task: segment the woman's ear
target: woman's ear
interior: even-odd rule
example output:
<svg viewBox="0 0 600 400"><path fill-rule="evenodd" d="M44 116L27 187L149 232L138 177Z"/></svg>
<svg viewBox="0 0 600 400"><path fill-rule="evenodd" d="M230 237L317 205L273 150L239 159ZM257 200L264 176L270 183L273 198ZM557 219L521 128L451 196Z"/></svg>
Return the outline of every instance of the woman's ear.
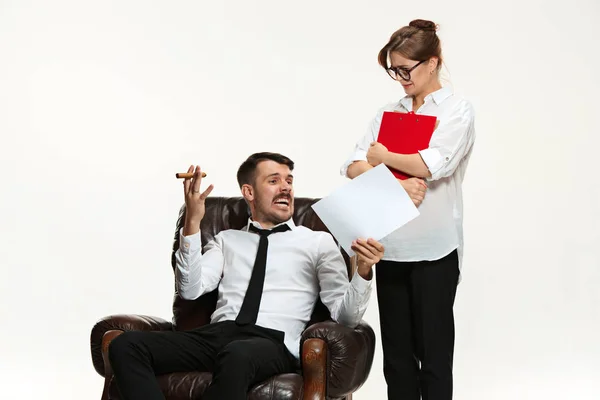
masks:
<svg viewBox="0 0 600 400"><path fill-rule="evenodd" d="M438 69L439 59L439 58L434 56L429 59L428 67L430 71L430 74L432 74Z"/></svg>

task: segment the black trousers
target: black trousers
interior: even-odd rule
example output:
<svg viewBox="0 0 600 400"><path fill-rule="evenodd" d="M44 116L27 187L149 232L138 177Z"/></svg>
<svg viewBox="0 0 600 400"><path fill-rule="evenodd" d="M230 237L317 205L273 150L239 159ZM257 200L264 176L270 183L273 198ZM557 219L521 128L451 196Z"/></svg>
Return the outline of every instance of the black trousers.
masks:
<svg viewBox="0 0 600 400"><path fill-rule="evenodd" d="M459 275L458 256L456 250L443 258L435 261L405 262L382 261L376 265L376 277L384 362L384 375L387 383L389 400L419 400L422 394L422 400L452 400L453 384L452 368L455 337L453 307Z"/></svg>
<svg viewBox="0 0 600 400"><path fill-rule="evenodd" d="M120 393L124 400L165 400L155 375L177 372L204 371L213 373L212 382L205 392L203 400L225 399L234 400L246 400L249 387L279 373L296 372L296 358L288 351L283 342L284 336L283 332L255 326L239 326L233 321L225 321L204 326L194 330L183 332L177 331L155 332L132 331L123 333L112 341L109 347L109 357Z"/></svg>

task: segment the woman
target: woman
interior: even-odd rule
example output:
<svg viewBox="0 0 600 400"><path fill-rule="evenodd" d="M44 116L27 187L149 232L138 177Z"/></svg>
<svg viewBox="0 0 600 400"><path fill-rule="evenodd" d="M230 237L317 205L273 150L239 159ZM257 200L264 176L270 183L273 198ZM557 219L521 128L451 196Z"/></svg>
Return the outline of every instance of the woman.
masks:
<svg viewBox="0 0 600 400"><path fill-rule="evenodd" d="M406 95L396 102L383 107L374 118L365 136L357 143L354 151L342 168L341 173L351 179L382 163L411 177L400 182L419 209L419 216L384 239L385 255L376 267L377 290L384 359L384 372L388 389L388 399L417 400L441 400L451 399L453 386L452 369L454 342L454 328L453 305L460 272L463 244L462 221L462 183L474 141L474 112L470 103L440 84L439 74L442 64L442 52L435 25L432 21L415 20L394 33L379 53L379 63L393 79L401 84ZM437 117L438 124L426 149L413 154L395 154L376 141L384 111L410 112Z"/></svg>

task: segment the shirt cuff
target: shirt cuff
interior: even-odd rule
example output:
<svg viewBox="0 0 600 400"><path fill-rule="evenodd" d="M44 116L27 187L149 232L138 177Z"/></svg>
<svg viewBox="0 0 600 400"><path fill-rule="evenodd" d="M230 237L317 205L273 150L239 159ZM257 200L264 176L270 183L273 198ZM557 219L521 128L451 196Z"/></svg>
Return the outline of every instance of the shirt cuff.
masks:
<svg viewBox="0 0 600 400"><path fill-rule="evenodd" d="M371 288L372 280L367 280L365 279L356 271L351 281L351 284L354 289L359 293L363 294L367 293L370 289Z"/></svg>
<svg viewBox="0 0 600 400"><path fill-rule="evenodd" d="M429 149L420 150L419 153L421 157L426 165L431 175L430 179L437 179L436 173L438 173L441 169L444 164L444 159L438 149L432 148L427 148Z"/></svg>
<svg viewBox="0 0 600 400"><path fill-rule="evenodd" d="M347 171L350 165L356 161L367 161L366 154L367 156L367 152L362 150L358 150L344 163L340 170L340 174L345 177L347 177Z"/></svg>
<svg viewBox="0 0 600 400"><path fill-rule="evenodd" d="M180 244L179 248L182 254L188 255L197 251L201 249L201 240L200 231L194 234L187 236L183 236L183 228L181 228L179 234L180 232Z"/></svg>

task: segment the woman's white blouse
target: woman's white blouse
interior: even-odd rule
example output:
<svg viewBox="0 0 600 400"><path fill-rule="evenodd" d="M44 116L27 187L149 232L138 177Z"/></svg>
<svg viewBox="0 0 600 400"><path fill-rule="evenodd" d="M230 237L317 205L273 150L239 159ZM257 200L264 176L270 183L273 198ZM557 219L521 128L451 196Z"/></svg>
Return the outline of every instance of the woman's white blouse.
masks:
<svg viewBox="0 0 600 400"><path fill-rule="evenodd" d="M426 96L423 105L414 113L436 116L440 123L432 136L429 148L419 152L432 176L427 179L428 189L419 208L420 215L382 240L385 247L384 259L392 261L410 261L437 260L457 249L461 261L463 250L463 211L462 184L475 139L474 116L474 109L468 101L454 94L451 89L445 87ZM366 155L371 142L376 142L384 111L412 112L412 98L404 97L397 102L389 104L379 110L363 138L356 144L353 152L341 168L341 174L346 176L349 165L358 160L366 161Z"/></svg>

